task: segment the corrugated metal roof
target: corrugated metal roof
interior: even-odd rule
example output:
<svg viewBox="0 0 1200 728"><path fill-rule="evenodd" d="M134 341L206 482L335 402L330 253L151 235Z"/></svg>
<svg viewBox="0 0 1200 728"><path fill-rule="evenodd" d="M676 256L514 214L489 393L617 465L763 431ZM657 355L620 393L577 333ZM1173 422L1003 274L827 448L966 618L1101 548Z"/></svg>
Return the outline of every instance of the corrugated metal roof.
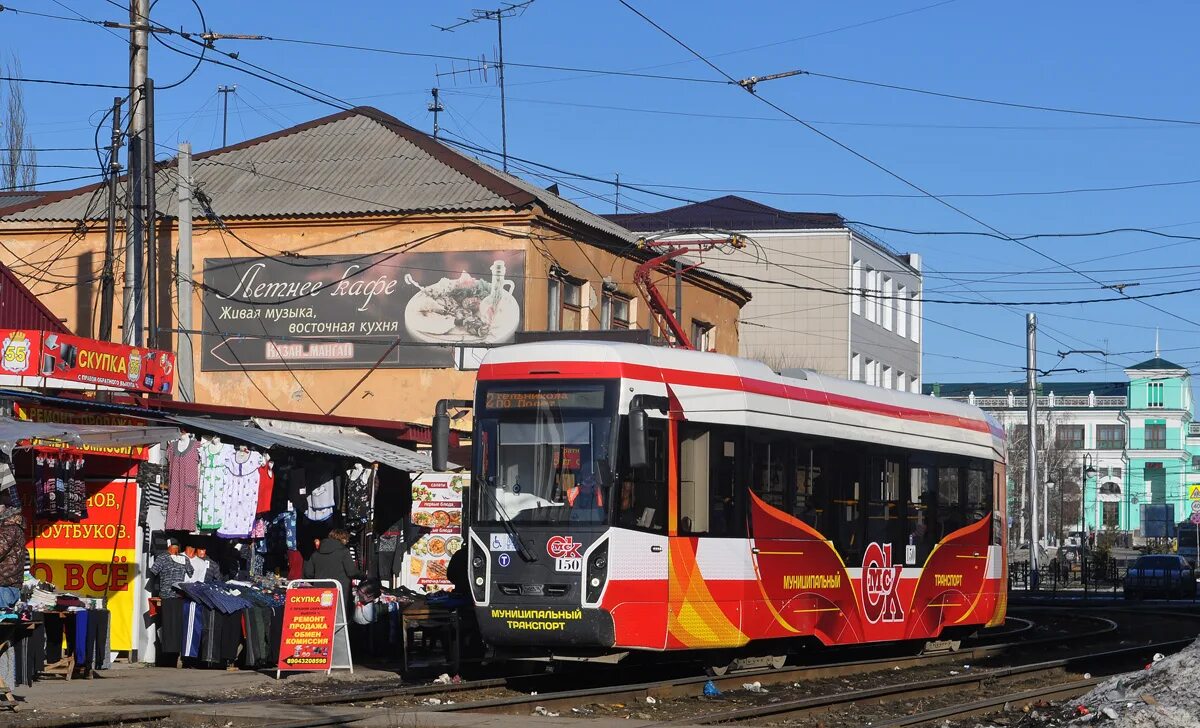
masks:
<svg viewBox="0 0 1200 728"><path fill-rule="evenodd" d="M786 211L734 195L728 195L710 200L685 205L656 212L613 214L602 216L613 222L639 232L652 232L675 229L698 228L713 228L736 231L795 229L837 229L847 227L844 218L837 214Z"/></svg>
<svg viewBox="0 0 1200 728"><path fill-rule="evenodd" d="M8 267L0 264L0 327L39 330L68 334L72 333L66 325L30 291L23 284Z"/></svg>
<svg viewBox="0 0 1200 728"><path fill-rule="evenodd" d="M168 419L190 430L213 433L265 449L281 448L318 453L339 457L352 457L368 462L377 462L403 471L420 472L432 469L428 456L377 439L354 428L335 427L270 420L234 420L176 415L170 415Z"/></svg>
<svg viewBox="0 0 1200 728"><path fill-rule="evenodd" d="M260 418L254 418L255 423L264 430L273 434L281 434L325 447L331 447L346 455L371 463L380 463L406 472L425 472L433 469L429 453L419 453L375 438L355 428L342 427Z"/></svg>
<svg viewBox="0 0 1200 728"><path fill-rule="evenodd" d="M0 211L7 208L11 207L27 205L45 196L47 193L39 191L27 190L13 191L0 191Z"/></svg>

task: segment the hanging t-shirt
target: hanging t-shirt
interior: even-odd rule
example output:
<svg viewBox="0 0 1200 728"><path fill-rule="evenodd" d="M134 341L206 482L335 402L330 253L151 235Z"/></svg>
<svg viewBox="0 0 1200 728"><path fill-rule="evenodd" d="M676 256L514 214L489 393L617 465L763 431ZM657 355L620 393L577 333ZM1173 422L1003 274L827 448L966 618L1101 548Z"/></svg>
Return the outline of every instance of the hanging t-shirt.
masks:
<svg viewBox="0 0 1200 728"><path fill-rule="evenodd" d="M346 471L347 478L344 505L344 511L348 525L360 524L365 523L370 519L371 505L371 488L373 476L373 470L359 466Z"/></svg>
<svg viewBox="0 0 1200 728"><path fill-rule="evenodd" d="M199 504L200 460L200 447L195 438L190 437L168 445L168 507L165 527L170 530L193 531L197 529L197 512ZM180 449L181 443L185 447Z"/></svg>
<svg viewBox="0 0 1200 728"><path fill-rule="evenodd" d="M309 484L308 488L306 516L310 521L324 521L332 517L336 504L336 488L335 471L327 468L321 468L309 472L307 476Z"/></svg>
<svg viewBox="0 0 1200 728"><path fill-rule="evenodd" d="M234 451L233 446L215 441L211 441L200 446L199 451L200 473L200 492L197 528L203 530L217 529L222 525L224 490L229 477L229 471L226 465L226 460Z"/></svg>
<svg viewBox="0 0 1200 728"><path fill-rule="evenodd" d="M263 461L262 454L254 450L231 450L225 457L225 465L227 476L222 496L222 515L218 535L225 538L249 538L258 502L259 486L259 469Z"/></svg>
<svg viewBox="0 0 1200 728"><path fill-rule="evenodd" d="M274 484L274 462L264 455L262 463L259 468L259 475L258 492L256 514L262 514L271 512Z"/></svg>

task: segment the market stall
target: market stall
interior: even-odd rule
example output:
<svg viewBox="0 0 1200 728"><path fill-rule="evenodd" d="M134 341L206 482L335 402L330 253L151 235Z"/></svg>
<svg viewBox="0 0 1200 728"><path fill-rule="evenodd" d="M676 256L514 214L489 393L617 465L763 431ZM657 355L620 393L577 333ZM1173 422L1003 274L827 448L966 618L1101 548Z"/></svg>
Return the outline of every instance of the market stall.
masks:
<svg viewBox="0 0 1200 728"><path fill-rule="evenodd" d="M29 555L29 571L16 602L0 612L0 624L11 624L0 644L0 673L7 685L30 684L41 673L90 676L93 670L108 667L114 651L133 649L135 586L133 576L137 548L134 537L138 495L138 462L149 456L158 442L178 436L177 428L132 422L118 423L82 418L75 422L38 422L31 419L40 413L18 408L15 417L0 415L0 523L19 523L23 533L1 558L14 555L13 548L25 547Z"/></svg>

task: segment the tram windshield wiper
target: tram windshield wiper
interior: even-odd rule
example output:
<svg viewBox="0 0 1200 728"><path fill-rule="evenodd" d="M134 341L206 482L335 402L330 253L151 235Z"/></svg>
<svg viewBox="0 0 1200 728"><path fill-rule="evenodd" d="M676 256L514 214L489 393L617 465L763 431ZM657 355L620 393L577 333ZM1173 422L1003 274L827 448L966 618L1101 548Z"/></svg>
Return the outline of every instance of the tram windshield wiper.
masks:
<svg viewBox="0 0 1200 728"><path fill-rule="evenodd" d="M529 550L521 538L519 531L494 493L491 486L485 484L482 490L487 493L507 533L513 541L518 554L524 561L532 563L538 560L537 556Z"/></svg>

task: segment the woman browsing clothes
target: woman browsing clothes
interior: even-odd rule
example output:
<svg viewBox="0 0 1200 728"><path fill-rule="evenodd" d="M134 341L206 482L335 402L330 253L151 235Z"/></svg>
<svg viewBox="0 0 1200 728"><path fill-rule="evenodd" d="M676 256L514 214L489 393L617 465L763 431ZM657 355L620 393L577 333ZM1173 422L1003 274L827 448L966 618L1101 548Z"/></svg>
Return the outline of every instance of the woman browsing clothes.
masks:
<svg viewBox="0 0 1200 728"><path fill-rule="evenodd" d="M23 576L27 559L26 537L21 510L4 506L0 511L0 609L9 609L19 601Z"/></svg>

